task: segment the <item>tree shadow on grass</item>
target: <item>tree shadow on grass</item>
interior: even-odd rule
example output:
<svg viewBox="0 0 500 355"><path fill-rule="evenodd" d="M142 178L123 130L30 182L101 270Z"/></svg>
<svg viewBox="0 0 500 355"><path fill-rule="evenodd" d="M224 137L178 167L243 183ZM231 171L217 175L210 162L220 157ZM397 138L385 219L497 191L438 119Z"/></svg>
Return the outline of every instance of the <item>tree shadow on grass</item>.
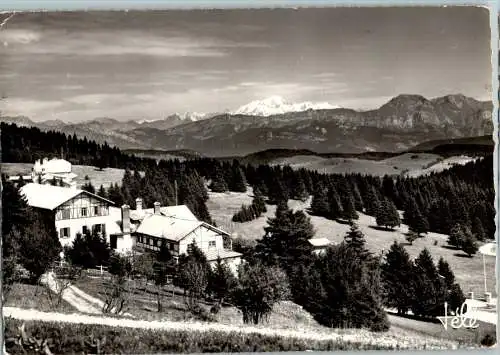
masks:
<svg viewBox="0 0 500 355"><path fill-rule="evenodd" d="M336 220L334 221L340 224L349 225L352 223L356 223L357 221L358 220L354 220L351 222L347 220L338 219L334 219Z"/></svg>
<svg viewBox="0 0 500 355"><path fill-rule="evenodd" d="M402 318L403 318L420 321L431 323L440 323L440 322L437 318L431 317L425 317L408 314L399 314L396 312L391 311L387 311L387 314Z"/></svg>
<svg viewBox="0 0 500 355"><path fill-rule="evenodd" d="M387 228L379 226L375 226L372 225L368 227L375 230L376 230L388 232L395 232L395 229Z"/></svg>
<svg viewBox="0 0 500 355"><path fill-rule="evenodd" d="M456 251L460 250L459 248L449 245L443 245L440 247L450 250L456 250Z"/></svg>
<svg viewBox="0 0 500 355"><path fill-rule="evenodd" d="M467 254L463 253L454 253L453 255L457 257L472 259L472 256L468 256Z"/></svg>

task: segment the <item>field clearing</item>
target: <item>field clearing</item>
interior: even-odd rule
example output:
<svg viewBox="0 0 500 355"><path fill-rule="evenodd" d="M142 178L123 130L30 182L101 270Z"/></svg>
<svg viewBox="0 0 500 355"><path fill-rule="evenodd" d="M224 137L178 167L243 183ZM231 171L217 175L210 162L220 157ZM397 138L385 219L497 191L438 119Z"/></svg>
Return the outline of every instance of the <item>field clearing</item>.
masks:
<svg viewBox="0 0 500 355"><path fill-rule="evenodd" d="M416 173L426 168L430 165L438 163L441 158L440 155L424 153L406 153L398 156L382 160L373 160L353 158L326 158L315 156L299 155L292 157L275 159L269 165L289 165L294 169L303 168L329 174L344 174L355 173L380 176L387 175L399 175L407 171Z"/></svg>
<svg viewBox="0 0 500 355"><path fill-rule="evenodd" d="M448 236L436 233L428 233L425 237L418 239L411 245L404 245L411 257L417 257L423 248L428 248L436 263L441 256L449 263L464 293L472 291L479 295L484 293L483 263L482 256L478 254L469 259L463 252L448 247L447 242ZM250 188L246 193L209 193L210 198L207 204L210 213L218 226L237 237L255 240L262 238L264 233L264 228L267 224L267 219L274 217L276 207L267 205L268 211L259 218L245 223L236 223L231 221L232 215L240 209L242 204L250 204L252 200L252 193ZM388 250L393 242L406 243L405 236L409 228L404 224L392 231L387 231L374 228L376 224L374 217L359 213L360 217L357 224L366 237L367 246L371 251L378 253ZM349 225L339 223L322 217L310 216L316 232L315 237L326 238L335 243L340 243L349 229ZM487 279L487 290L496 296L495 257L486 256L485 260ZM290 200L288 205L295 210L307 210L310 204L310 199L306 202Z"/></svg>
<svg viewBox="0 0 500 355"><path fill-rule="evenodd" d="M120 186L125 172L124 169L107 168L102 171L93 166L72 165L72 171L78 175L76 178L78 188L85 184L85 176L88 176L93 186L97 189L102 185L107 188L112 184L118 183ZM23 163L2 163L1 166L2 173L10 176L22 174L25 175L30 175L33 164Z"/></svg>
<svg viewBox="0 0 500 355"><path fill-rule="evenodd" d="M410 177L416 177L433 173L438 173L450 168L456 165L464 165L472 161L476 161L476 158L465 156L456 156L447 158L427 168L420 170L413 170L409 171L406 175Z"/></svg>
<svg viewBox="0 0 500 355"><path fill-rule="evenodd" d="M382 160L373 160L354 158L325 158L317 156L305 155L300 155L284 158L279 158L272 161L269 165L288 165L294 169L304 168L322 173L333 174L346 174L355 173L378 176L391 175L401 175L413 177L440 172L450 168L454 165L463 165L476 159L468 156L456 156L443 159L440 155L425 153L406 153L394 157Z"/></svg>

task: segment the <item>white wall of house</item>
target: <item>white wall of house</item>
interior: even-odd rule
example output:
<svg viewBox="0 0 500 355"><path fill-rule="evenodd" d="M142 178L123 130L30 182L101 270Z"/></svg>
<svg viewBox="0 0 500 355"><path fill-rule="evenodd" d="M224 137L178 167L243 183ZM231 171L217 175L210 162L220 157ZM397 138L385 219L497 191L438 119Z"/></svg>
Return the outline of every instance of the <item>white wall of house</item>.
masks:
<svg viewBox="0 0 500 355"><path fill-rule="evenodd" d="M85 226L91 232L95 226L101 230L103 225L109 243L109 232L116 228L116 222L113 217L109 215L109 205L105 202L84 194L82 194L59 206L55 212L55 224L59 237L62 246L71 245L78 232L83 234Z"/></svg>
<svg viewBox="0 0 500 355"><path fill-rule="evenodd" d="M216 250L223 250L223 236L217 232L209 229L203 226L200 226L195 230L182 239L179 243L179 254L187 254L188 246L194 242L196 242L197 247L203 251Z"/></svg>
<svg viewBox="0 0 500 355"><path fill-rule="evenodd" d="M134 246L135 242L130 233L128 233L118 236L117 237L117 242L116 251L120 253L126 253L131 251L133 246ZM106 237L111 239L111 236Z"/></svg>

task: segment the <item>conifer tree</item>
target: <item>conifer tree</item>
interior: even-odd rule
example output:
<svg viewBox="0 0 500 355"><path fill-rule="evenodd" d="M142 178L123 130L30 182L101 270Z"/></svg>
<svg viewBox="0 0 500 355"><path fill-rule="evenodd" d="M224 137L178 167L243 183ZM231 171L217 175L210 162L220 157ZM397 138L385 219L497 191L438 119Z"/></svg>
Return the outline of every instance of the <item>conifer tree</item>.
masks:
<svg viewBox="0 0 500 355"><path fill-rule="evenodd" d="M228 191L228 186L223 174L219 171L217 171L214 177L210 186L211 190L214 192L224 192Z"/></svg>
<svg viewBox="0 0 500 355"><path fill-rule="evenodd" d="M264 264L277 265L288 271L294 263L311 254L312 248L308 240L314 237L314 230L309 218L301 211L294 212L282 201L277 207L276 213L274 218L268 220L268 226L264 228L265 234L263 238L257 242L256 253Z"/></svg>
<svg viewBox="0 0 500 355"><path fill-rule="evenodd" d="M230 190L236 192L246 192L247 189L246 184L246 180L243 172L236 160L235 160L231 168L232 172L231 177Z"/></svg>
<svg viewBox="0 0 500 355"><path fill-rule="evenodd" d="M303 180L299 174L295 173L295 178L293 179L292 188L291 190L293 194L294 199L300 201L305 202L309 196L305 185Z"/></svg>
<svg viewBox="0 0 500 355"><path fill-rule="evenodd" d="M328 249L325 256L320 260L319 267L321 275L321 286L317 291L317 304L312 311L315 318L319 323L329 327L350 328L368 328L374 331L388 330L388 323L386 314L383 309L380 281L380 271L378 260L366 254L364 245L356 242L344 243ZM354 241L359 240L354 237Z"/></svg>
<svg viewBox="0 0 500 355"><path fill-rule="evenodd" d="M342 213L341 215L343 219L348 220L356 220L360 217L359 216L355 208L354 199L352 196L347 196L344 200L342 206Z"/></svg>
<svg viewBox="0 0 500 355"><path fill-rule="evenodd" d="M423 234L428 232L429 230L429 226L427 220L423 214L417 209L414 216L412 216L411 220L409 225L408 225L410 230L416 232L419 237Z"/></svg>
<svg viewBox="0 0 500 355"><path fill-rule="evenodd" d="M254 190L254 197L252 203L252 204L255 208L258 216L260 216L260 214L268 212L267 211L267 210L264 198L259 188L256 187Z"/></svg>
<svg viewBox="0 0 500 355"><path fill-rule="evenodd" d="M472 230L473 234L477 240L482 241L485 239L485 233L481 220L477 217L475 217L472 224Z"/></svg>
<svg viewBox="0 0 500 355"><path fill-rule="evenodd" d="M105 189L103 185L101 185L97 193L98 196L105 198L107 198L107 194Z"/></svg>
<svg viewBox="0 0 500 355"><path fill-rule="evenodd" d="M364 201L365 201L364 206L365 204L365 213L368 215L372 216L376 216L376 214L379 210L380 205L380 201L377 193L374 186L372 184L368 189L367 196Z"/></svg>
<svg viewBox="0 0 500 355"><path fill-rule="evenodd" d="M444 279L447 287L450 289L451 287L455 282L455 277L448 263L443 258L441 256L438 262L438 272Z"/></svg>
<svg viewBox="0 0 500 355"><path fill-rule="evenodd" d="M219 258L218 258L214 268L210 270L208 281L208 290L217 300L219 306L221 306L225 299L229 298L237 285L237 281L235 277L227 265Z"/></svg>
<svg viewBox="0 0 500 355"><path fill-rule="evenodd" d="M465 239L465 235L463 227L459 224L455 224L452 228L450 232L448 240L448 244L458 249L462 246Z"/></svg>
<svg viewBox="0 0 500 355"><path fill-rule="evenodd" d="M311 203L311 213L318 216L327 217L329 216L330 207L329 206L328 194L326 190L320 185L315 191Z"/></svg>
<svg viewBox="0 0 500 355"><path fill-rule="evenodd" d="M446 299L446 282L440 278L429 251L425 248L414 261L415 267L414 273L416 282L415 285L416 289L420 291L415 294L412 307L412 311L415 315L436 317L442 313L442 308Z"/></svg>
<svg viewBox="0 0 500 355"><path fill-rule="evenodd" d="M414 295L416 291L414 288L415 284L413 276L414 268L409 255L402 245L394 242L385 257L385 260L382 265L382 281L384 293L384 304L388 307L396 308L399 314L406 314L411 307Z"/></svg>
<svg viewBox="0 0 500 355"><path fill-rule="evenodd" d="M464 234L465 232L463 243L462 241L461 249L470 257L471 257L476 254L478 250L478 246L475 238L468 227L464 227Z"/></svg>
<svg viewBox="0 0 500 355"><path fill-rule="evenodd" d="M386 199L378 206L380 206L376 214L376 221L377 225L385 227L387 229L392 229L397 226L399 226L401 222L400 219L399 214L393 202Z"/></svg>

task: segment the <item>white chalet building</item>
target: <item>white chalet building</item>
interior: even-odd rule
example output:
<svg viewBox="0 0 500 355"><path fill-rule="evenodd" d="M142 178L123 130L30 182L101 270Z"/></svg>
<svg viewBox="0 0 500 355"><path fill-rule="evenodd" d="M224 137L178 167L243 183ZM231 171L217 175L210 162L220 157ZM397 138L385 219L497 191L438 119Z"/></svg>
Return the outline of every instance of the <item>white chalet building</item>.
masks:
<svg viewBox="0 0 500 355"><path fill-rule="evenodd" d="M235 274L242 260L240 253L233 251L231 238L228 233L198 219L185 205L162 207L157 201L152 209L142 209L142 199L136 199L136 209L132 211L128 205L124 205L120 208L114 206L113 202L92 193L74 188L62 187L45 184L30 183L21 187L20 191L31 207L51 211L53 215L55 225L61 245L68 246L72 244L78 233L84 234L88 231L92 233L96 231L104 234L111 248L121 253L131 252L135 245L143 250L158 251L163 243L167 246L176 260L181 254L186 254L194 241L206 256L209 263L214 266L219 258L224 261Z"/></svg>
<svg viewBox="0 0 500 355"><path fill-rule="evenodd" d="M37 160L34 165L32 169L31 180L35 183L40 183L44 184L51 183L51 181L55 180L60 183L65 187L69 187L76 188L76 183L75 178L78 176L72 172L72 167L71 163L63 159L50 159L45 158L42 160Z"/></svg>
<svg viewBox="0 0 500 355"><path fill-rule="evenodd" d="M73 188L62 187L43 184L30 183L21 187L20 191L25 197L29 206L39 209L51 211L53 214L55 226L61 245L64 246L71 245L78 233L84 234L86 231L93 232L101 232L107 236L107 241L113 249L124 252L130 250L133 246L131 235L122 233L121 226L114 216L110 214L110 208L112 208L113 202L86 191Z"/></svg>
<svg viewBox="0 0 500 355"><path fill-rule="evenodd" d="M158 251L163 243L167 246L176 260L181 254L186 254L194 241L197 246L205 255L210 265L215 265L219 257L230 268L233 273L237 275L237 270L242 261L241 254L232 250L232 243L230 235L224 231L197 219L187 206L183 205L162 207L157 201L152 209L142 209L142 199L138 198L136 202L137 209L128 211L129 220L126 219L128 212L122 213L124 217L123 226L130 226L137 246L147 250Z"/></svg>

